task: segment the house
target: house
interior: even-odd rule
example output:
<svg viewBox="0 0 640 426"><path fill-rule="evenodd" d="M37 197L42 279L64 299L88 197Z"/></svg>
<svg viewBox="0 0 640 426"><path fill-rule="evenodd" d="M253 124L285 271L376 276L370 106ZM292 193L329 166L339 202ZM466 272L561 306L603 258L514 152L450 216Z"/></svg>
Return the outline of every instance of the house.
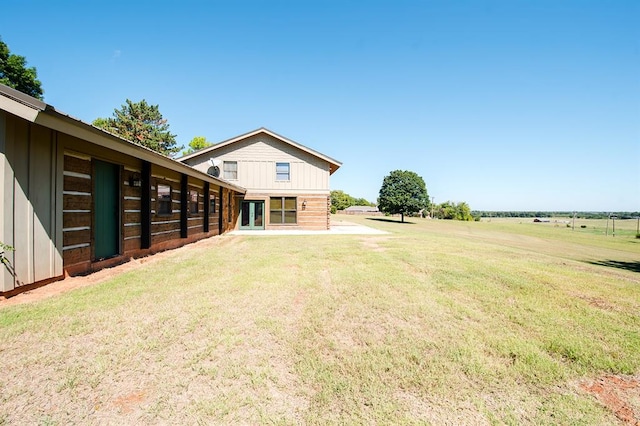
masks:
<svg viewBox="0 0 640 426"><path fill-rule="evenodd" d="M289 229L326 230L330 228L330 177L342 164L327 156L264 128L235 137L182 157L179 160L203 172L220 177L226 182L236 184L246 189L246 193L241 203L240 216L237 225L238 229Z"/></svg>
<svg viewBox="0 0 640 426"><path fill-rule="evenodd" d="M378 207L374 206L350 206L343 210L343 213L349 215L381 215L380 211L379 211Z"/></svg>
<svg viewBox="0 0 640 426"><path fill-rule="evenodd" d="M8 265L0 264L0 295L7 296L70 275L86 273L140 256L179 246L235 228L241 199L246 191L235 182L220 179L104 131L61 112L41 101L0 84L0 198L2 202L2 214L0 218L0 242L11 246L16 250L4 252Z"/></svg>

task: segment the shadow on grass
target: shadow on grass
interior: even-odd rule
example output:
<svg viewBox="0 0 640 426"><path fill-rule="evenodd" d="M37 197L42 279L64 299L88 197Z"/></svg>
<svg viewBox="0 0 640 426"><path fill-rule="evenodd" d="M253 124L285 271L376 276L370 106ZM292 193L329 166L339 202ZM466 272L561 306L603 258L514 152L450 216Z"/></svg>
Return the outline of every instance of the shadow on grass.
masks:
<svg viewBox="0 0 640 426"><path fill-rule="evenodd" d="M404 223L399 220L397 220L386 218L366 218L367 220L371 220L376 221L393 223L402 224L415 224L415 222L410 222L405 219Z"/></svg>
<svg viewBox="0 0 640 426"><path fill-rule="evenodd" d="M610 260L605 260L603 261L592 261L586 262L591 264L622 269L628 270L633 272L640 273L640 262L629 262Z"/></svg>

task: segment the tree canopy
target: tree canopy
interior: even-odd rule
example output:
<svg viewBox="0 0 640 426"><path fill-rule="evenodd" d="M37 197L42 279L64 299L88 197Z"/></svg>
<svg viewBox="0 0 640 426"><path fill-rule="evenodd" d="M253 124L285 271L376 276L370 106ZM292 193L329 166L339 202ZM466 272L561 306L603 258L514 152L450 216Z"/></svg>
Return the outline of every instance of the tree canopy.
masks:
<svg viewBox="0 0 640 426"><path fill-rule="evenodd" d="M434 217L440 219L458 220L465 221L473 221L474 219L470 209L469 205L465 202L454 203L450 201L446 201L434 207Z"/></svg>
<svg viewBox="0 0 640 426"><path fill-rule="evenodd" d="M121 106L121 109L115 109L112 118L98 118L93 121L93 125L118 135L123 138L140 144L164 155L171 156L182 150L182 146L176 146L176 136L169 131L169 125L160 112L158 105L149 105L144 99L136 103L128 99L125 104Z"/></svg>
<svg viewBox="0 0 640 426"><path fill-rule="evenodd" d="M41 82L37 79L37 72L35 67L27 67L25 57L17 55L11 53L7 45L0 38L0 83L13 88L38 99L43 99L43 90L41 86Z"/></svg>
<svg viewBox="0 0 640 426"><path fill-rule="evenodd" d="M208 141L204 136L196 136L189 142L189 148L183 151L181 155L186 155L213 145L214 144Z"/></svg>
<svg viewBox="0 0 640 426"><path fill-rule="evenodd" d="M341 190L331 190L330 194L331 202L331 212L334 213L338 210L343 210L349 207L354 206L372 206L376 205L363 198L355 198Z"/></svg>
<svg viewBox="0 0 640 426"><path fill-rule="evenodd" d="M396 214L400 213L402 222L404 222L404 215L409 214L416 213L429 206L429 198L424 180L414 172L410 171L395 170L385 177L379 193L378 204L380 211L390 214Z"/></svg>

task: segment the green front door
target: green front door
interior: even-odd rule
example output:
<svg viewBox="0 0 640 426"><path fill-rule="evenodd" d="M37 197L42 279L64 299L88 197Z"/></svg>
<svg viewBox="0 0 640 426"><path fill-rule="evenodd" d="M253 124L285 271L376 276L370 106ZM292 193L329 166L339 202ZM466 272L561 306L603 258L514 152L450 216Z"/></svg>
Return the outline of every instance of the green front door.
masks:
<svg viewBox="0 0 640 426"><path fill-rule="evenodd" d="M264 201L243 201L241 206L240 225L240 229L249 229L253 230L258 229L264 229Z"/></svg>
<svg viewBox="0 0 640 426"><path fill-rule="evenodd" d="M95 259L98 260L112 257L119 254L119 230L120 226L119 191L119 166L114 164L95 160L95 172L94 176L95 180L94 203L95 224L94 229L95 243Z"/></svg>

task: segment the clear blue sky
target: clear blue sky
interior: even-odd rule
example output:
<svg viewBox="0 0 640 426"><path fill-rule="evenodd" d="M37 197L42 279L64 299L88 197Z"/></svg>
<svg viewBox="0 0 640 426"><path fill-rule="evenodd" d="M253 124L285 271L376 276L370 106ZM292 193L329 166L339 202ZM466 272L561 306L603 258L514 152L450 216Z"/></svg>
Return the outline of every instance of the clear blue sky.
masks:
<svg viewBox="0 0 640 426"><path fill-rule="evenodd" d="M412 170L422 176L434 201L465 201L475 210L547 210L640 211L640 2L611 0L397 1L154 1L77 1L3 0L0 18L0 36L13 52L26 57L30 66L36 66L48 104L85 121L109 116L128 99L157 104L182 145L198 135L217 142L263 126L343 162L343 166L331 177L331 187L375 202L383 177L395 169Z"/></svg>

